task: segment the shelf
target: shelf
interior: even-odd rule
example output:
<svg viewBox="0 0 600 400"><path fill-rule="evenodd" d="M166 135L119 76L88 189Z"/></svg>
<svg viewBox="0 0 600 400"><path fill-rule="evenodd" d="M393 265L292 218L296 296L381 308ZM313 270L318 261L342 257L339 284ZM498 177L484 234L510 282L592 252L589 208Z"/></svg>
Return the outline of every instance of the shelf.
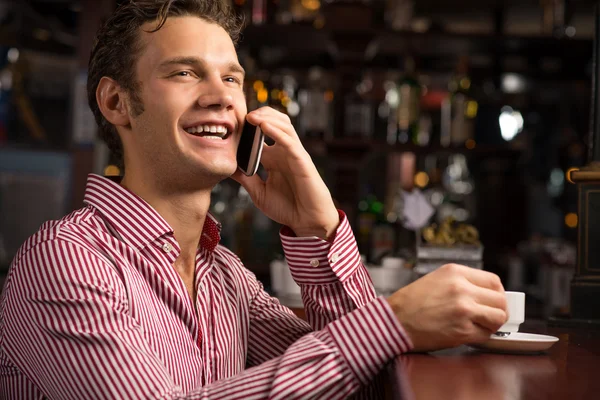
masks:
<svg viewBox="0 0 600 400"><path fill-rule="evenodd" d="M570 79L589 79L588 66L592 56L593 42L591 38L567 38L561 39L545 36L525 36L486 34L466 34L437 31L422 33L410 31L395 31L388 29L330 29L326 27L319 29L303 24L283 25L267 24L259 26L250 25L244 31L239 47L263 58L260 64L269 68L286 67L306 68L316 63L332 69L348 63L378 68L401 68L401 55L412 54L419 58L419 70L451 72L458 57L465 54L489 59L486 65L479 68L497 71L498 67L493 62L500 62L500 69L523 73L532 77L563 80ZM529 65L525 67L503 67L502 63L510 56L523 57Z"/></svg>
<svg viewBox="0 0 600 400"><path fill-rule="evenodd" d="M349 157L370 152L411 152L418 155L437 154L463 154L475 157L489 157L518 158L525 150L506 145L478 145L472 149L468 149L465 147L444 147L437 145L424 147L411 144L396 144L390 145L384 141L372 140L366 140L350 138L346 139L335 139L327 141L310 138L303 138L302 143L309 152L314 152L321 155L326 154L339 154L343 152Z"/></svg>

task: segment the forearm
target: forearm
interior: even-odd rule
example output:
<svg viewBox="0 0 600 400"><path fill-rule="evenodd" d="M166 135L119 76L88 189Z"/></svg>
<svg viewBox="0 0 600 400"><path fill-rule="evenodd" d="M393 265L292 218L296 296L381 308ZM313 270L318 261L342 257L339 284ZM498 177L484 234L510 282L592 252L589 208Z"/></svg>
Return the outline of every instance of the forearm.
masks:
<svg viewBox="0 0 600 400"><path fill-rule="evenodd" d="M380 372L381 368L395 356L409 350L412 346L384 299L377 299L366 306L328 325L325 329L305 336L290 346L281 356L255 367L249 369L238 375L201 388L189 394L186 398L197 399L217 398L222 399L244 399L252 397L270 399L294 399L317 398L335 399L347 397L371 381Z"/></svg>

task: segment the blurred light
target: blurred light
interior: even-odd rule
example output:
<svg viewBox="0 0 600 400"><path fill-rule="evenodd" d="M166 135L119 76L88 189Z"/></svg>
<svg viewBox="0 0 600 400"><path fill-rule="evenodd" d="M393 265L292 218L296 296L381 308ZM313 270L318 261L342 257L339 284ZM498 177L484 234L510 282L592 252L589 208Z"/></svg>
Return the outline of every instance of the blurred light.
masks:
<svg viewBox="0 0 600 400"><path fill-rule="evenodd" d="M577 214L573 213L568 213L565 217L565 225L570 228L576 228L578 225L578 218Z"/></svg>
<svg viewBox="0 0 600 400"><path fill-rule="evenodd" d="M300 111L300 108L297 102L293 101L290 101L287 106L287 112L289 116L294 117L298 116Z"/></svg>
<svg viewBox="0 0 600 400"><path fill-rule="evenodd" d="M263 88L264 89L260 89L257 94L257 99L260 103L264 103L267 102L268 98L268 92L267 90Z"/></svg>
<svg viewBox="0 0 600 400"><path fill-rule="evenodd" d="M432 194L431 199L431 204L435 207L436 207L442 204L444 197L443 193L439 192L436 192Z"/></svg>
<svg viewBox="0 0 600 400"><path fill-rule="evenodd" d="M10 63L15 63L18 61L19 57L20 54L18 49L16 48L11 48L8 52L7 54L7 58Z"/></svg>
<svg viewBox="0 0 600 400"><path fill-rule="evenodd" d="M466 148L470 150L474 149L476 147L476 143L475 140L471 139L468 139L465 143Z"/></svg>
<svg viewBox="0 0 600 400"><path fill-rule="evenodd" d="M120 170L117 166L113 165L108 165L104 170L104 176L120 176Z"/></svg>
<svg viewBox="0 0 600 400"><path fill-rule="evenodd" d="M258 92L264 88L264 83L262 81L258 80L254 82L253 87L256 92Z"/></svg>
<svg viewBox="0 0 600 400"><path fill-rule="evenodd" d="M461 222L465 222L469 217L469 213L466 209L462 208L456 208L452 214L456 221Z"/></svg>
<svg viewBox="0 0 600 400"><path fill-rule="evenodd" d="M475 101L467 101L467 106L465 111L465 115L469 118L473 119L477 116L478 108L478 103Z"/></svg>
<svg viewBox="0 0 600 400"><path fill-rule="evenodd" d="M515 136L523 130L523 126L524 122L521 113L512 109L512 108L507 106L502 108L502 111L499 117L499 123L501 131L501 134L504 140L508 141L512 140Z"/></svg>
<svg viewBox="0 0 600 400"><path fill-rule="evenodd" d="M218 214L225 212L226 206L225 202L221 201L219 201L215 203L214 207L214 211Z"/></svg>
<svg viewBox="0 0 600 400"><path fill-rule="evenodd" d="M564 189L564 183L565 179L564 176L564 172L559 168L555 168L551 171L547 185L547 191L550 196L554 197L558 197L563 193Z"/></svg>
<svg viewBox="0 0 600 400"><path fill-rule="evenodd" d="M471 81L469 78L465 77L460 80L460 87L465 90L467 90L469 89L471 85Z"/></svg>
<svg viewBox="0 0 600 400"><path fill-rule="evenodd" d="M559 168L556 168L551 171L550 178L550 180L553 185L558 186L562 185L564 182L564 175L563 171Z"/></svg>
<svg viewBox="0 0 600 400"><path fill-rule="evenodd" d="M279 89L273 89L271 92L271 98L275 99L279 98L280 94L281 93Z"/></svg>
<svg viewBox="0 0 600 400"><path fill-rule="evenodd" d="M417 173L416 173L414 178L414 182L415 186L422 188L426 187L428 185L429 181L429 177L427 173L426 172L421 171Z"/></svg>
<svg viewBox="0 0 600 400"><path fill-rule="evenodd" d="M365 211L367 210L369 206L368 207L368 202L364 200L361 200L359 203L358 207L360 211Z"/></svg>
<svg viewBox="0 0 600 400"><path fill-rule="evenodd" d="M372 207L371 205L373 211L378 214L379 213L383 211L383 203L379 202L380 201L376 201L372 203Z"/></svg>
<svg viewBox="0 0 600 400"><path fill-rule="evenodd" d="M327 90L326 92L325 90L324 98L326 102L330 102L333 101L334 97L334 92L331 90Z"/></svg>
<svg viewBox="0 0 600 400"><path fill-rule="evenodd" d="M321 4L319 0L301 0L301 3L303 7L310 11L317 11L321 6Z"/></svg>
<svg viewBox="0 0 600 400"><path fill-rule="evenodd" d="M394 223L398 221L398 217L397 213L393 212L389 212L386 217L387 221L390 223Z"/></svg>
<svg viewBox="0 0 600 400"><path fill-rule="evenodd" d="M512 73L504 74L501 84L502 91L506 93L515 93L522 92L526 86L524 78L520 75Z"/></svg>
<svg viewBox="0 0 600 400"><path fill-rule="evenodd" d="M565 30L565 32L566 36L570 37L574 37L576 33L576 28L572 26L568 26Z"/></svg>
<svg viewBox="0 0 600 400"><path fill-rule="evenodd" d="M391 106L389 107L396 108L399 104L399 94L397 89L395 86L387 90L386 95L386 102Z"/></svg>

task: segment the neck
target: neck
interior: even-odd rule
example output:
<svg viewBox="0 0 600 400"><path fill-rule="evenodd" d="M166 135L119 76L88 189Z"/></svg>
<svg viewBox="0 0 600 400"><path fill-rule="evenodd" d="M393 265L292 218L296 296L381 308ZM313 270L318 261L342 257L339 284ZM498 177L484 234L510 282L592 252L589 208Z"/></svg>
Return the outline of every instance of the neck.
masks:
<svg viewBox="0 0 600 400"><path fill-rule="evenodd" d="M210 204L210 196L212 188L181 189L169 184L162 185L151 177L136 174L131 171L127 170L120 184L142 198L158 212L174 230L174 235L181 249L181 256L186 262L195 260L196 252Z"/></svg>

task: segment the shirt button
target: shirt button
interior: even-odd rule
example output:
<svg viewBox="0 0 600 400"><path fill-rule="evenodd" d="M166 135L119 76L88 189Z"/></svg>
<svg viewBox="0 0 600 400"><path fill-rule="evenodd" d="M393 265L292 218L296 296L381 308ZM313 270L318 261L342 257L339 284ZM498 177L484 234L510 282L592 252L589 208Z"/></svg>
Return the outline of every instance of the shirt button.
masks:
<svg viewBox="0 0 600 400"><path fill-rule="evenodd" d="M339 253L334 253L331 258L331 263L334 263L338 261L340 257Z"/></svg>
<svg viewBox="0 0 600 400"><path fill-rule="evenodd" d="M310 261L310 265L313 267L318 267L320 264L319 260L315 259L314 259Z"/></svg>
<svg viewBox="0 0 600 400"><path fill-rule="evenodd" d="M203 292L205 291L205 288L204 284L201 283L199 286L200 291Z"/></svg>
<svg viewBox="0 0 600 400"><path fill-rule="evenodd" d="M172 251L173 250L173 246L169 243L164 243L162 247L162 250L166 253L168 253Z"/></svg>

